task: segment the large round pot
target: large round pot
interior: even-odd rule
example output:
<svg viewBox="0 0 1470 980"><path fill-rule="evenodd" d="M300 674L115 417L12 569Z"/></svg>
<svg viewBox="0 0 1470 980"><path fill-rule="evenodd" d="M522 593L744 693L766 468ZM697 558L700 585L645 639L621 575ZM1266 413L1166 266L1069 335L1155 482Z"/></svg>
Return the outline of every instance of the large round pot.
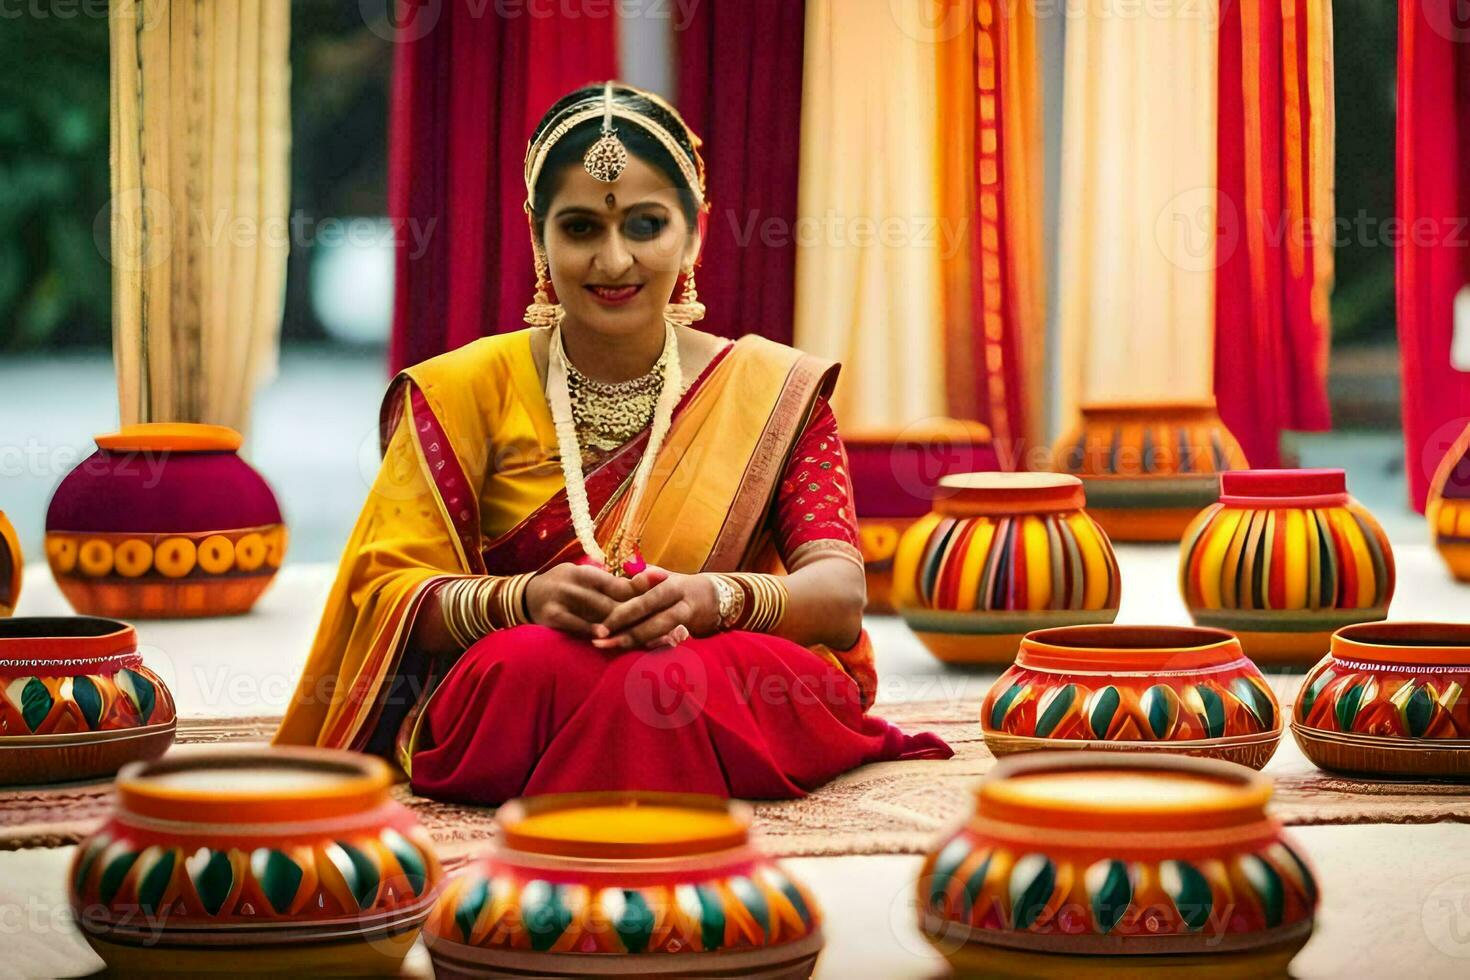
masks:
<svg viewBox="0 0 1470 980"><path fill-rule="evenodd" d="M1053 626L1110 622L1117 616L1120 588L1118 564L1107 536L1087 514L1082 483L1076 477L1050 473L977 473L945 477L936 491L932 512L904 533L895 564L894 598L901 615L930 651L941 660L960 663L1007 664L1013 659L1024 633Z"/></svg>
<svg viewBox="0 0 1470 980"><path fill-rule="evenodd" d="M934 490L940 478L953 474L996 469L997 461L989 428L975 421L937 418L899 430L846 432L843 437L854 496L854 503L867 582L867 612L874 614L893 614L892 591L894 561L902 534L929 511Z"/></svg>
<svg viewBox="0 0 1470 980"><path fill-rule="evenodd" d="M1435 547L1456 579L1470 582L1470 426L1466 426L1441 460L1431 481L1426 506L1426 515Z"/></svg>
<svg viewBox="0 0 1470 980"><path fill-rule="evenodd" d="M1463 694L1470 685L1470 624L1384 622L1346 626L1331 637L1329 653L1307 674L1293 709L1292 732L1305 755L1323 769L1378 776L1411 776L1470 779L1470 700Z"/></svg>
<svg viewBox="0 0 1470 980"><path fill-rule="evenodd" d="M237 453L242 441L238 432L221 426L177 423L150 423L125 427L117 433L97 437L98 450L64 478L51 501L47 517L46 549L51 569L63 594L78 612L132 619L214 616L246 613L269 585L285 556L286 532L275 496L264 480Z"/></svg>
<svg viewBox="0 0 1470 980"><path fill-rule="evenodd" d="M1024 636L1014 664L992 685L981 706L981 726L987 745L996 756L1041 749L1093 749L1126 752L1170 752L1223 759L1259 769L1271 758L1281 738L1283 724L1276 700L1257 667L1245 657L1235 636L1220 630L1187 627L1100 625L1041 630Z"/></svg>
<svg viewBox="0 0 1470 980"><path fill-rule="evenodd" d="M70 871L70 902L84 937L115 974L277 973L301 975L396 975L433 902L442 874L426 834L408 810L389 798L391 775L383 761L354 753L313 749L211 750L128 767L118 775L116 809L105 824L79 846Z"/></svg>
<svg viewBox="0 0 1470 980"><path fill-rule="evenodd" d="M1246 653L1259 663L1312 663L1319 657L1333 631L1345 625L1384 619L1395 588L1395 565L1388 538L1376 520L1347 493L1344 470L1336 469L1239 471L1221 475L1222 498L1195 518L1181 546L1180 590L1196 624L1235 631Z"/></svg>
<svg viewBox="0 0 1470 980"><path fill-rule="evenodd" d="M83 617L34 618L19 617L0 620L0 784L9 785L67 781L109 775L126 763L156 758L168 748L175 736L176 714L172 696L162 680L142 663L134 628L118 621Z"/></svg>
<svg viewBox="0 0 1470 980"><path fill-rule="evenodd" d="M748 841L749 808L710 797L641 792L547 795L510 802L497 814L502 838L486 855L450 880L424 928L437 977L577 977L604 976L809 978L822 945L819 912L809 893Z"/></svg>
<svg viewBox="0 0 1470 980"><path fill-rule="evenodd" d="M1158 971L1158 975L1284 976L1287 963L1309 938L1318 898L1314 876L1305 860L1265 811L1271 783L1258 772L1226 762L1170 755L1047 752L1004 759L979 783L973 817L942 840L925 860L918 885L921 931L964 976L1043 976Z"/></svg>
<svg viewBox="0 0 1470 980"><path fill-rule="evenodd" d="M17 604L22 584L23 558L19 540L14 528L2 512L0 512L0 618L11 616Z"/></svg>
<svg viewBox="0 0 1470 980"><path fill-rule="evenodd" d="M1177 541L1200 509L1214 502L1218 494L1217 474L1227 470L1242 469L1248 465L1239 444L1222 423L1213 402L1180 402L1176 403L1083 405L1078 425L1055 443L1052 468L1081 477L1086 485L1091 514L1115 541Z"/></svg>

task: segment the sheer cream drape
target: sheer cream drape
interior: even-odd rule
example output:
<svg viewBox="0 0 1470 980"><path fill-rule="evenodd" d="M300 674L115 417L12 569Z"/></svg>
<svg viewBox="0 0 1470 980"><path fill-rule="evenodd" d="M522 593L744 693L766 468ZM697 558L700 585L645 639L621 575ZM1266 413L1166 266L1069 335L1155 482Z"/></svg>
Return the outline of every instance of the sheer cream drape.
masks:
<svg viewBox="0 0 1470 980"><path fill-rule="evenodd" d="M253 389L275 369L289 238L289 0L116 0L110 7L113 314L114 344L122 421L201 421L245 428Z"/></svg>
<svg viewBox="0 0 1470 980"><path fill-rule="evenodd" d="M1131 0L1079 0L1068 5L1065 64L1059 297L1062 359L1062 419L1072 419L1079 404L1213 401L1214 265L1216 233L1216 78L1218 27L1218 0L1162 0L1144 5Z"/></svg>
<svg viewBox="0 0 1470 980"><path fill-rule="evenodd" d="M940 37L946 29L946 4L935 0L807 0L805 48L797 236L795 344L808 352L842 361L845 368L832 407L846 429L888 429L947 414L944 351L942 262L945 229L940 227L938 135L934 120Z"/></svg>

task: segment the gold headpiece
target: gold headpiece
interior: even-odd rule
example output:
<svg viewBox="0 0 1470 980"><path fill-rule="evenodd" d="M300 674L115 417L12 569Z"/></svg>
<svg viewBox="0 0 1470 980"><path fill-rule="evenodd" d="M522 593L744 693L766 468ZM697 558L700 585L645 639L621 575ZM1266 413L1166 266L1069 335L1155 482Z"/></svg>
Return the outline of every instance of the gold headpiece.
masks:
<svg viewBox="0 0 1470 980"><path fill-rule="evenodd" d="M547 157L555 144L576 126L590 119L602 116L602 135L588 150L583 159L584 170L596 179L607 182L617 180L627 165L628 153L613 124L614 118L635 124L653 136L668 152L703 208L705 202L704 167L698 152L701 141L684 125L683 133L695 151L691 154L659 121L618 104L613 100L614 82L608 81L599 94L568 105L528 146L524 174L527 192L526 211L531 211L535 185ZM633 91L666 109L676 119L682 121L673 107L653 93L622 85L625 90Z"/></svg>

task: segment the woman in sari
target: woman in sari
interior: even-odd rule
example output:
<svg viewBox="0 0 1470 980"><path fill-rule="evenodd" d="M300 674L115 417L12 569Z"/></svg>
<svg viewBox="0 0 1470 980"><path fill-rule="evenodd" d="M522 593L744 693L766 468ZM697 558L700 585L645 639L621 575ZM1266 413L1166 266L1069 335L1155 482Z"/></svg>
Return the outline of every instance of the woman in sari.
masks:
<svg viewBox="0 0 1470 980"><path fill-rule="evenodd" d="M689 326L704 313L693 284L701 215L707 210L698 141L671 107L651 94L611 83L575 91L552 106L531 139L524 172L538 283L526 330L483 339L408 369L389 388L381 415L383 463L347 548L304 673L275 741L357 749L397 760L420 795L488 804L545 792L641 788L761 798L795 797L858 765L878 760L949 757L951 750L933 735L908 736L868 712L877 678L861 620L865 589L844 453L828 403L837 366L752 335L731 343Z"/></svg>

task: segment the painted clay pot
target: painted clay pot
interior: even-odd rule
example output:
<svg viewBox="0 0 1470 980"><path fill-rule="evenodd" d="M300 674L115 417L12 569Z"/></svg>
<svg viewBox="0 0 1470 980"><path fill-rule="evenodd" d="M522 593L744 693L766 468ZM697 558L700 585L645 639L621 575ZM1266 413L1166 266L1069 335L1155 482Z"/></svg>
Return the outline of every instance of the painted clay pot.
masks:
<svg viewBox="0 0 1470 980"><path fill-rule="evenodd" d="M177 717L172 697L162 680L143 664L133 627L111 620L81 617L42 618L20 617L0 620L0 784L9 785L68 781L110 775L125 763L156 758L173 742Z"/></svg>
<svg viewBox="0 0 1470 980"><path fill-rule="evenodd" d="M1277 701L1256 666L1244 655L1236 638L1225 631L1190 627L1102 625L1070 627L1032 632L1022 639L1015 663L993 684L981 706L981 726L987 745L996 756L1041 749L1093 749L1123 752L1169 752L1222 759L1259 769L1270 759L1281 739L1283 723Z"/></svg>
<svg viewBox="0 0 1470 980"><path fill-rule="evenodd" d="M712 797L636 792L545 795L509 803L497 815L502 838L488 854L451 879L424 928L437 977L579 977L596 976L809 978L822 945L821 916L809 893L748 841L749 808Z"/></svg>
<svg viewBox="0 0 1470 980"><path fill-rule="evenodd" d="M1258 663L1314 663L1334 630L1346 625L1384 619L1395 587L1395 567L1389 540L1375 519L1347 493L1342 469L1240 471L1221 475L1222 498L1199 515L1188 530L1181 548L1180 587L1195 623L1235 631L1246 653Z"/></svg>
<svg viewBox="0 0 1470 980"><path fill-rule="evenodd" d="M1316 881L1306 861L1265 811L1271 783L1259 773L1227 762L1178 756L1046 752L1003 760L979 784L974 815L929 853L917 884L921 931L964 976L1134 975L1151 969L1161 976L1284 976L1286 965L1310 937L1317 900Z"/></svg>
<svg viewBox="0 0 1470 980"><path fill-rule="evenodd" d="M1470 684L1470 624L1385 622L1347 626L1331 636L1329 653L1307 674L1293 708L1291 730L1305 756L1324 769L1379 776L1410 776L1470 779L1470 699L1463 693Z"/></svg>
<svg viewBox="0 0 1470 980"><path fill-rule="evenodd" d="M1453 575L1461 581L1470 581L1470 426L1466 427L1442 459L1431 481L1426 509L1426 514L1435 546Z"/></svg>
<svg viewBox="0 0 1470 980"><path fill-rule="evenodd" d="M240 749L181 754L124 769L118 776L116 810L103 826L79 846L70 871L70 902L84 937L115 974L218 973L321 975L396 975L432 904L443 874L425 833L408 810L390 799L391 774L382 760L354 753L314 749Z"/></svg>
<svg viewBox="0 0 1470 980"><path fill-rule="evenodd" d="M1054 445L1052 468L1081 477L1086 485L1090 513L1114 541L1178 541L1197 513L1218 498L1218 473L1248 466L1241 447L1221 421L1212 402L1184 402L1172 404L1082 406L1080 423Z"/></svg>
<svg viewBox="0 0 1470 980"><path fill-rule="evenodd" d="M18 537L13 527L2 512L0 512L0 619L12 615L17 604L22 584L23 558Z"/></svg>
<svg viewBox="0 0 1470 980"><path fill-rule="evenodd" d="M936 491L932 512L904 533L896 561L894 599L904 620L938 659L957 663L1008 664L1014 657L1023 634L1052 626L1111 622L1117 616L1120 588L1118 564L1107 536L1084 510L1085 496L1081 481L1069 475L1044 473L980 473L945 477Z"/></svg>
<svg viewBox="0 0 1470 980"><path fill-rule="evenodd" d="M997 469L997 461L988 427L976 422L944 418L894 431L869 431L843 435L851 479L868 591L867 613L888 614L895 612L892 600L893 565L901 535L930 510L933 493L940 478L953 474Z"/></svg>
<svg viewBox="0 0 1470 980"><path fill-rule="evenodd" d="M46 549L51 569L63 594L78 612L132 619L195 617L246 613L272 581L283 559L287 533L270 486L236 453L242 441L238 432L221 426L175 423L152 423L124 427L120 432L97 437L98 450L64 478L53 497L47 515Z"/></svg>

